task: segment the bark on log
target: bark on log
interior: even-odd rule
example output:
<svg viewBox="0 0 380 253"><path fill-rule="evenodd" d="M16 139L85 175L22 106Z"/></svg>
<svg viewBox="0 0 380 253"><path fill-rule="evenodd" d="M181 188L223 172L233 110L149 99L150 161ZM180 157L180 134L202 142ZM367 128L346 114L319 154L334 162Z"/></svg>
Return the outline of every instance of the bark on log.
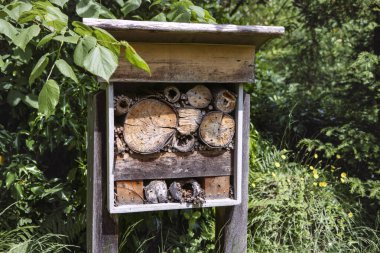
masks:
<svg viewBox="0 0 380 253"><path fill-rule="evenodd" d="M174 86L169 86L164 89L164 95L168 102L173 103L177 102L180 99L181 95L181 94L178 88Z"/></svg>
<svg viewBox="0 0 380 253"><path fill-rule="evenodd" d="M148 203L154 204L159 203L164 203L168 202L168 191L167 186L165 181L161 180L155 180L151 182L144 188L145 197Z"/></svg>
<svg viewBox="0 0 380 253"><path fill-rule="evenodd" d="M115 97L114 102L114 106L115 116L119 116L123 115L127 113L132 101L131 100L131 99L123 95L122 95Z"/></svg>
<svg viewBox="0 0 380 253"><path fill-rule="evenodd" d="M190 105L196 108L203 108L207 107L210 103L212 99L212 95L211 92L206 86L202 85L198 85L187 91L186 96L187 94L188 101Z"/></svg>
<svg viewBox="0 0 380 253"><path fill-rule="evenodd" d="M199 136L202 141L207 145L211 147L225 147L232 141L235 131L235 122L232 116L221 112L213 111L205 115L200 125L199 130Z"/></svg>
<svg viewBox="0 0 380 253"><path fill-rule="evenodd" d="M229 113L233 111L235 108L237 99L235 94L230 91L226 89L218 89L213 92L214 101L214 105L216 110L219 110L225 113Z"/></svg>
<svg viewBox="0 0 380 253"><path fill-rule="evenodd" d="M197 130L202 119L202 114L200 110L199 109L189 108L180 108L177 110L179 119L178 120L178 129L177 127L178 132L184 135L189 135L193 133Z"/></svg>
<svg viewBox="0 0 380 253"><path fill-rule="evenodd" d="M124 138L126 143L131 150L138 153L146 154L158 152L163 147L166 145L175 132L177 127L178 121L177 115L171 106L161 101L154 99L144 99L131 107L124 121Z"/></svg>

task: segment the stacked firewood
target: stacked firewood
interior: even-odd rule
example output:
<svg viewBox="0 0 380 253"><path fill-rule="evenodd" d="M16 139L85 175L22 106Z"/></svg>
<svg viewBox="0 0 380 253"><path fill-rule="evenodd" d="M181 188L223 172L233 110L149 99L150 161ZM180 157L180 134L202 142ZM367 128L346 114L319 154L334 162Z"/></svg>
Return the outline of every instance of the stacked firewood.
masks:
<svg viewBox="0 0 380 253"><path fill-rule="evenodd" d="M115 125L115 150L116 154L120 154L124 152L146 154L154 153L162 151L171 152L190 152L196 150L223 149L233 149L234 145L233 139L235 132L235 121L231 114L235 109L237 101L236 95L228 89L220 89L211 90L204 85L196 85L190 89L182 92L175 86L167 86L160 91L156 91L149 95L140 97L121 94L114 97L114 105L115 116L122 119L120 125Z"/></svg>

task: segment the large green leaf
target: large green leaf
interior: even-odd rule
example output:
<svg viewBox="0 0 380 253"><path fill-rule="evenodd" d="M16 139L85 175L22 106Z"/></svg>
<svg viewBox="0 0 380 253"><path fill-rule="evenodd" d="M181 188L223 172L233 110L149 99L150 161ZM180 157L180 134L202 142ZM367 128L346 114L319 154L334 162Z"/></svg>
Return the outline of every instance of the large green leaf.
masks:
<svg viewBox="0 0 380 253"><path fill-rule="evenodd" d="M52 6L47 6L46 8L47 12L44 16L45 24L49 27L55 28L53 29L56 31L62 31L66 29L68 25L68 18L66 14L62 13L60 9L56 7Z"/></svg>
<svg viewBox="0 0 380 253"><path fill-rule="evenodd" d="M77 34L84 36L91 36L93 32L93 29L86 25L81 22L77 21L72 22L72 24L75 27L74 30Z"/></svg>
<svg viewBox="0 0 380 253"><path fill-rule="evenodd" d="M124 15L128 15L131 12L139 8L142 2L142 0L128 0L121 9L121 10Z"/></svg>
<svg viewBox="0 0 380 253"><path fill-rule="evenodd" d="M50 2L62 8L68 1L69 0L49 0Z"/></svg>
<svg viewBox="0 0 380 253"><path fill-rule="evenodd" d="M159 14L155 16L152 18L150 19L153 21L157 21L164 22L168 21L166 19L166 17L164 13L159 13Z"/></svg>
<svg viewBox="0 0 380 253"><path fill-rule="evenodd" d="M85 57L87 56L91 49L95 47L97 43L96 39L94 37L90 36L86 36L82 39L80 39L74 51L74 63L81 67L84 67L84 65L83 65Z"/></svg>
<svg viewBox="0 0 380 253"><path fill-rule="evenodd" d="M77 43L80 37L76 35L77 36L67 36L59 35L53 38L53 39L61 42L65 42L74 44L78 44Z"/></svg>
<svg viewBox="0 0 380 253"><path fill-rule="evenodd" d="M32 71L29 78L29 83L30 85L34 83L35 79L39 77L42 74L46 67L49 61L48 55L50 54L48 53L47 53L40 58L35 66Z"/></svg>
<svg viewBox="0 0 380 253"><path fill-rule="evenodd" d="M22 29L21 32L17 35L13 41L13 43L17 45L19 47L24 51L25 51L25 48L32 38L36 37L40 32L40 29L38 25L33 25L25 29Z"/></svg>
<svg viewBox="0 0 380 253"><path fill-rule="evenodd" d="M30 10L32 7L32 5L30 3L18 1L11 4L6 7L8 8L4 8L3 11L5 11L8 15L11 18L16 21L18 20L21 15L25 12Z"/></svg>
<svg viewBox="0 0 380 253"><path fill-rule="evenodd" d="M111 50L111 51L117 55L121 54L120 53L120 43L110 34L106 31L100 28L94 28L94 34L97 39L99 44L104 46Z"/></svg>
<svg viewBox="0 0 380 253"><path fill-rule="evenodd" d="M55 62L55 63L60 72L65 76L71 78L74 82L78 83L78 80L73 70L69 64L64 60L62 59L60 59Z"/></svg>
<svg viewBox="0 0 380 253"><path fill-rule="evenodd" d="M133 65L143 70L144 70L150 74L151 72L149 67L147 63L139 56L135 50L129 43L125 41L121 41L121 44L125 46L125 58Z"/></svg>
<svg viewBox="0 0 380 253"><path fill-rule="evenodd" d="M85 57L84 62L84 66L86 70L93 74L103 78L108 82L111 76L117 68L118 64L118 56L108 49L100 45L98 45L91 50L89 54Z"/></svg>
<svg viewBox="0 0 380 253"><path fill-rule="evenodd" d="M38 96L37 96L34 94L27 94L29 95L25 95L22 100L25 104L33 108L38 109Z"/></svg>
<svg viewBox="0 0 380 253"><path fill-rule="evenodd" d="M45 36L38 42L37 47L40 47L44 45L53 39L56 35L56 33L54 32L52 33L51 33Z"/></svg>
<svg viewBox="0 0 380 253"><path fill-rule="evenodd" d="M48 117L54 113L56 105L58 104L60 94L60 90L58 84L54 81L55 80L49 79L44 85L39 95L38 99L39 111L47 117Z"/></svg>
<svg viewBox="0 0 380 253"><path fill-rule="evenodd" d="M115 18L116 18L109 10L102 5L92 0L80 0L78 4L76 6L76 11L79 16L85 18L97 18L101 17L114 19Z"/></svg>
<svg viewBox="0 0 380 253"><path fill-rule="evenodd" d="M8 22L2 19L0 19L0 34L3 34L13 41L14 41L15 38L18 32L16 28Z"/></svg>

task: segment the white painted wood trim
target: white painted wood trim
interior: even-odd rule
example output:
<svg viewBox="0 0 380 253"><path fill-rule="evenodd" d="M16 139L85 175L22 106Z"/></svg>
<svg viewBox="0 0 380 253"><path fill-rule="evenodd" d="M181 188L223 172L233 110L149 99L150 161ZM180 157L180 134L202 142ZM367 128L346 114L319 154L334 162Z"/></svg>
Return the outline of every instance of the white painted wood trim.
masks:
<svg viewBox="0 0 380 253"><path fill-rule="evenodd" d="M243 84L238 84L237 86L238 102L235 114L236 122L236 126L235 145L234 168L234 188L235 198L240 205L242 197L241 195L242 187L242 158L243 154L242 150L243 130L243 114L244 110L243 103Z"/></svg>
<svg viewBox="0 0 380 253"><path fill-rule="evenodd" d="M199 33L214 33L219 34L223 33L240 34L247 34L279 35L284 34L285 28L281 26L259 26L261 25L246 26L227 24L214 24L192 23L165 22L149 21L120 20L116 19L105 19L83 18L83 23L89 26L93 26L113 30L141 30L158 32L176 32Z"/></svg>
<svg viewBox="0 0 380 253"><path fill-rule="evenodd" d="M241 204L236 200L228 198L220 199L206 200L206 202L201 205L196 205L189 203L170 203L148 204L139 204L123 205L112 208L113 213L130 213L137 212L154 211L173 210L180 209L203 208L209 207L226 206L231 206Z"/></svg>
<svg viewBox="0 0 380 253"><path fill-rule="evenodd" d="M110 212L110 213L114 213L114 104L113 100L114 94L114 87L111 82L106 88L106 115L107 129L106 127L107 135L107 165L107 206Z"/></svg>

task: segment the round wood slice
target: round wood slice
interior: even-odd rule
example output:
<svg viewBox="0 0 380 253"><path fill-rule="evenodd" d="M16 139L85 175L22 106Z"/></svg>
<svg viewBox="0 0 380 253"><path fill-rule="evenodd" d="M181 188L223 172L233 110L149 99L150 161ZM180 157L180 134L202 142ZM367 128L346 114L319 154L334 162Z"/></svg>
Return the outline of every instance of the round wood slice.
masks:
<svg viewBox="0 0 380 253"><path fill-rule="evenodd" d="M201 110L193 108L178 108L177 110L179 118L177 131L178 130L181 134L185 135L189 135L193 133L197 130L200 123L202 119L202 115Z"/></svg>
<svg viewBox="0 0 380 253"><path fill-rule="evenodd" d="M188 101L190 105L196 108L203 108L207 107L210 103L212 99L212 95L211 92L206 86L202 85L198 85L187 91L186 96L187 94Z"/></svg>
<svg viewBox="0 0 380 253"><path fill-rule="evenodd" d="M216 109L221 111L225 113L229 113L233 111L235 109L236 103L236 95L230 91L226 89L222 89L215 92L214 93L214 104Z"/></svg>
<svg viewBox="0 0 380 253"><path fill-rule="evenodd" d="M124 138L126 143L130 149L138 153L145 153L145 154L157 152L164 146L176 131L178 120L176 112L168 104L156 99L144 99L132 106L126 116L124 123Z"/></svg>
<svg viewBox="0 0 380 253"><path fill-rule="evenodd" d="M232 116L221 112L213 111L205 115L200 125L199 130L199 135L201 140L207 145L211 147L224 147L228 145L232 141L235 131L235 122Z"/></svg>

